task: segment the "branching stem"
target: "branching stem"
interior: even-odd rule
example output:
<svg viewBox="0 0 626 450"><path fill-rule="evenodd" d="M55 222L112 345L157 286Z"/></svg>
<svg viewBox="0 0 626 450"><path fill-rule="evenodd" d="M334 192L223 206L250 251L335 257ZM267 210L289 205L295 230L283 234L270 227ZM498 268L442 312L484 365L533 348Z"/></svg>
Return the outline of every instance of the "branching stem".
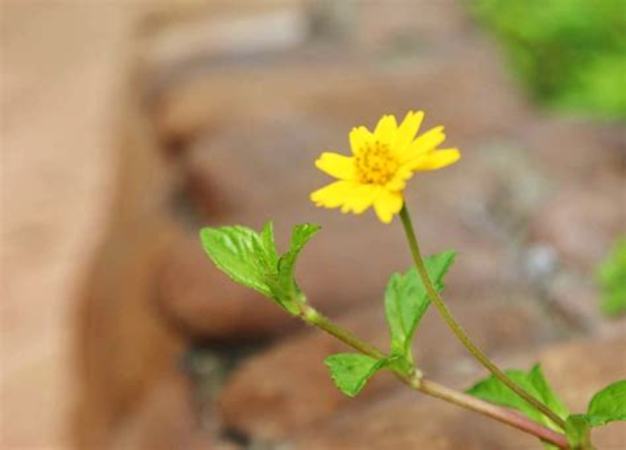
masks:
<svg viewBox="0 0 626 450"><path fill-rule="evenodd" d="M475 359L505 385L528 403L561 428L565 430L565 421L544 404L534 397L508 377L504 372L491 361L488 357L469 337L463 328L456 320L447 306L433 285L424 263L409 213L405 204L400 212L400 216L416 268L431 300L445 322L454 334Z"/></svg>
<svg viewBox="0 0 626 450"><path fill-rule="evenodd" d="M570 449L565 436L541 425L511 410L492 404L419 376L406 374L396 370L395 374L400 380L413 389L428 395L448 402L486 416L530 434L561 449ZM349 331L337 325L307 304L302 304L300 317L306 322L321 329L363 354L379 359L386 357L385 353L374 346L362 340ZM416 368L415 373L421 373Z"/></svg>

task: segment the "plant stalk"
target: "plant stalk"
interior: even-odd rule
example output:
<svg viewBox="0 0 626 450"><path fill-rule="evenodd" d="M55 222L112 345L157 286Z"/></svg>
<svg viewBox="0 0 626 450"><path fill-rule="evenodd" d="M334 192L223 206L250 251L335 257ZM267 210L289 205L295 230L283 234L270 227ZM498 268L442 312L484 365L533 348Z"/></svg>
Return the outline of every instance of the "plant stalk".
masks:
<svg viewBox="0 0 626 450"><path fill-rule="evenodd" d="M511 410L489 403L477 398L415 375L410 375L396 370L395 374L400 380L413 389L425 394L445 401L486 416L532 435L543 441L554 445L563 450L569 449L568 443L565 436L541 425ZM373 345L363 341L352 333L335 324L309 305L302 304L300 317L306 322L321 329L363 354L379 359L386 357L384 353ZM420 373L416 368L414 373Z"/></svg>
<svg viewBox="0 0 626 450"><path fill-rule="evenodd" d="M458 339L472 355L473 357L506 386L561 428L565 430L565 422L549 408L518 385L496 366L478 346L474 344L460 324L456 321L451 312L433 285L426 269L406 204L404 204L400 212L400 216L407 238L415 265L430 298L445 322Z"/></svg>

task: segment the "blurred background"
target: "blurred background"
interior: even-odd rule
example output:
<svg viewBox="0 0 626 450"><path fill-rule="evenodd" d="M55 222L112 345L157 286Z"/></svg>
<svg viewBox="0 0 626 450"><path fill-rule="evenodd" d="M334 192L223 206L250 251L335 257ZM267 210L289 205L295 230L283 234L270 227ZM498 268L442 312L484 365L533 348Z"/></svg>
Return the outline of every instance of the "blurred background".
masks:
<svg viewBox="0 0 626 450"><path fill-rule="evenodd" d="M444 171L417 175L407 191L417 231L427 253L453 248L460 252L444 292L455 314L481 346L503 366L527 368L537 360L570 407L581 409L594 391L626 375L626 127L626 3L622 0L477 0L91 1L6 0L2 4L2 255L0 447L8 449L384 449L541 449L539 444L517 432L415 394L382 373L355 401L345 398L332 386L322 362L329 353L344 350L337 342L294 321L264 299L229 282L203 255L196 235L202 225L244 224L255 228L274 218L279 244L285 246L291 225L313 221L325 227L304 252L297 274L312 304L381 347L387 343L381 296L389 275L410 265L398 222L384 226L370 213L357 217L314 208L307 194L328 181L311 163L322 150L348 151L348 130L357 124L372 127L384 112L402 116L410 109L426 110L426 126L446 125L448 144L461 148L462 161ZM483 375L430 310L417 334L416 359L425 374L462 389ZM626 449L626 427L622 421L596 432L597 448Z"/></svg>

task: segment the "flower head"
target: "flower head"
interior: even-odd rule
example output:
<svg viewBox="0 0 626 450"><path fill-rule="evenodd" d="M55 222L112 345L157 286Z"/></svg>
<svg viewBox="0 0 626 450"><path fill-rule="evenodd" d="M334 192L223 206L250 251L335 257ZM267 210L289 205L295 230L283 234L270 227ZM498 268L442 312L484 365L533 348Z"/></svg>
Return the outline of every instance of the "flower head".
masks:
<svg viewBox="0 0 626 450"><path fill-rule="evenodd" d="M417 136L424 115L422 111L416 112L410 111L399 126L394 115L385 115L379 121L373 133L361 126L352 129L349 136L352 153L352 157L330 152L323 152L315 162L317 168L339 180L311 193L311 199L317 206L331 208L341 208L343 213L352 212L358 215L373 206L378 218L385 223L389 223L402 207L404 200L403 192L407 182L416 171L436 170L456 162L461 156L456 148L436 149L445 139L444 128L439 126Z"/></svg>

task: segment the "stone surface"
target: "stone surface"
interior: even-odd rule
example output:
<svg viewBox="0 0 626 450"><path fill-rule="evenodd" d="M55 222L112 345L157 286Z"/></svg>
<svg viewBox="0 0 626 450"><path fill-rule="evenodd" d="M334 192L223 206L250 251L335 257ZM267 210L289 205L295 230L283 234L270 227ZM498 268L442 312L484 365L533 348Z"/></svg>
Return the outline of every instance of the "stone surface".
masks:
<svg viewBox="0 0 626 450"><path fill-rule="evenodd" d="M554 193L544 207L536 211L531 225L530 236L533 241L550 244L556 249L565 263L578 270L591 273L605 256L626 225L626 209L619 206L626 203L626 184L623 174L604 173L600 176L590 179L588 183L561 188Z"/></svg>
<svg viewBox="0 0 626 450"><path fill-rule="evenodd" d="M2 193L2 296L0 338L2 357L0 368L0 447L8 449L60 449L67 445L67 422L75 390L72 360L73 300L78 282L102 234L101 224L107 215L108 199L112 189L111 177L115 164L108 150L112 139L111 127L116 111L116 103L127 66L129 36L134 25L138 8L121 8L110 2L26 2L9 0L2 3L2 49L2 159L1 163Z"/></svg>
<svg viewBox="0 0 626 450"><path fill-rule="evenodd" d="M183 448L191 450L216 450L213 444L214 438L207 432L203 434L197 422L196 412L193 408L194 403L191 397L192 392L182 374L173 374L160 380L141 402L137 402L131 414L123 419L109 438L111 443L104 447L119 450L170 450L174 448ZM87 444L80 448L95 448Z"/></svg>
<svg viewBox="0 0 626 450"><path fill-rule="evenodd" d="M149 398L164 377L170 377L183 351L184 341L170 325L154 300L155 287L158 280L158 270L174 234L172 222L167 218L165 206L170 190L166 168L158 152L151 128L142 115L136 84L138 80L135 73L131 73L127 82L127 91L118 127L119 141L114 148L119 157L120 164L105 233L99 248L93 259L78 296L78 304L75 319L75 351L77 376L77 405L73 417L73 437L78 448L107 449L120 431L120 426L130 419L135 409L142 409L142 401Z"/></svg>
<svg viewBox="0 0 626 450"><path fill-rule="evenodd" d="M516 431L451 406L428 398L421 398L415 393L409 393L377 403L363 411L342 415L323 427L317 427L316 433L309 433L295 440L291 447L298 450L321 450L326 449L349 450L356 449L371 450L419 449L424 448L442 450L464 449L479 450L529 449L542 448L539 444L534 445L533 440Z"/></svg>
<svg viewBox="0 0 626 450"><path fill-rule="evenodd" d="M335 388L323 363L325 357L335 352L346 351L346 346L322 332L314 331L296 337L244 362L227 383L220 398L220 409L225 427L256 439L274 440L293 435L329 416L347 410L357 410L396 388L399 384L391 375L384 373L377 376L356 400L348 399ZM501 352L514 352L524 348L532 347L549 336L546 325L532 304L499 299L474 297L462 299L454 303L452 308L461 322L486 352L497 355ZM417 333L415 357L418 365L429 376L441 376L445 379L456 380L475 372L475 367L463 348L455 340L433 309L423 320ZM383 348L388 347L388 333L381 308L371 308L349 315L341 320L353 332Z"/></svg>

